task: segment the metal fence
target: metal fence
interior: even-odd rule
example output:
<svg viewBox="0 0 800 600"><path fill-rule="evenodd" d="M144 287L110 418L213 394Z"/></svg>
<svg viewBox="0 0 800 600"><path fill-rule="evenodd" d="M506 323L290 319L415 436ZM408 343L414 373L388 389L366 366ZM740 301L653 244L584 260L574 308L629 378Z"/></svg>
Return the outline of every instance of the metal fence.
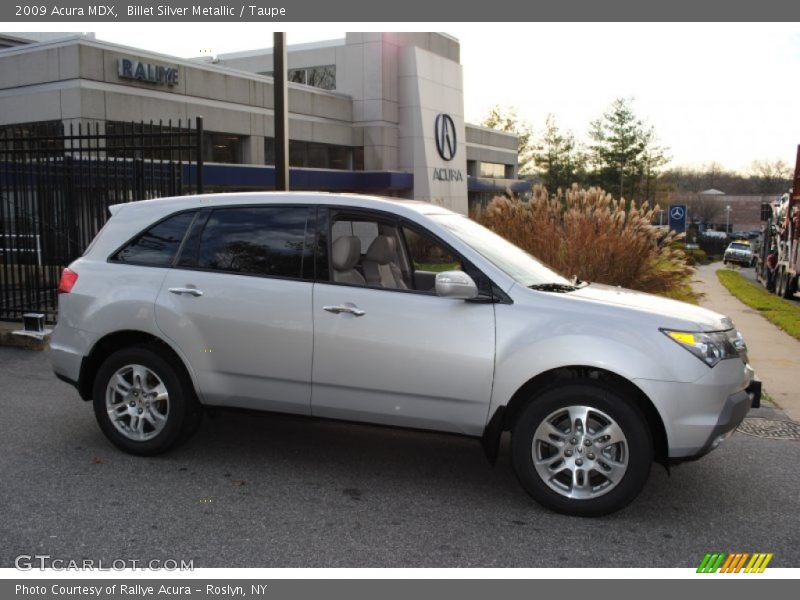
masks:
<svg viewBox="0 0 800 600"><path fill-rule="evenodd" d="M82 253L106 221L110 205L145 199L202 192L203 142L202 118L197 118L193 128L191 122L127 123L114 122L65 124L59 121L0 127L0 320L20 320L25 312L42 312L51 323L56 319L57 287L61 270ZM193 186L187 183L190 170L195 174Z"/></svg>

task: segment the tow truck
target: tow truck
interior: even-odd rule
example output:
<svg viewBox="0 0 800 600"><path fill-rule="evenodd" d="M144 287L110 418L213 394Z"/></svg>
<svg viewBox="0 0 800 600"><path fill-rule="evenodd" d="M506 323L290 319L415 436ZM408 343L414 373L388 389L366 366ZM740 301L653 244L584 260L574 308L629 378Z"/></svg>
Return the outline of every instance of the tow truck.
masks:
<svg viewBox="0 0 800 600"><path fill-rule="evenodd" d="M795 173L791 190L779 198L774 204L766 203L761 206L761 219L764 223L759 241L758 257L756 263L756 273L760 282L777 295L784 298L791 298L798 289L798 273L800 269L799 241L800 233L800 145L798 145ZM778 253L774 277L770 283L767 259L772 250Z"/></svg>

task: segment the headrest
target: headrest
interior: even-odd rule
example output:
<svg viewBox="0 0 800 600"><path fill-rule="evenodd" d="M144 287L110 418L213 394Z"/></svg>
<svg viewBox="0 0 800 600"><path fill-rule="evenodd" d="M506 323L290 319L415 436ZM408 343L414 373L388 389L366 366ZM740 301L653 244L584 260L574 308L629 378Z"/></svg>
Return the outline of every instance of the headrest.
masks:
<svg viewBox="0 0 800 600"><path fill-rule="evenodd" d="M359 238L354 236L342 236L334 241L332 247L332 260L333 268L337 271L348 271L352 269L359 260L361 249L361 242Z"/></svg>
<svg viewBox="0 0 800 600"><path fill-rule="evenodd" d="M370 245L367 251L366 260L372 261L382 265L392 262L396 258L395 249L396 242L394 238L383 235L378 235Z"/></svg>

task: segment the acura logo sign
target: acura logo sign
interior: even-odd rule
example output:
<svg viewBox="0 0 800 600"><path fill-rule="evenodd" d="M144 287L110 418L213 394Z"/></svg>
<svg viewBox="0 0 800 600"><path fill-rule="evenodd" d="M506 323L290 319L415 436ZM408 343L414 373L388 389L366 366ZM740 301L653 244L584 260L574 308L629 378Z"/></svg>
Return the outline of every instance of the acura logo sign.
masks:
<svg viewBox="0 0 800 600"><path fill-rule="evenodd" d="M447 161L451 161L455 157L457 145L457 141L455 125L453 119L447 114L440 114L436 116L435 125L435 135L437 151L441 158Z"/></svg>

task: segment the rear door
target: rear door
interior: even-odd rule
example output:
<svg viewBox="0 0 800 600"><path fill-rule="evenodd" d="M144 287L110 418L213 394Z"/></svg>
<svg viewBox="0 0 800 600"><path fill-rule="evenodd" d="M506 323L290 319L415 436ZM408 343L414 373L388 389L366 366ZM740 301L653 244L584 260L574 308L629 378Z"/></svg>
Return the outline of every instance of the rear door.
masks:
<svg viewBox="0 0 800 600"><path fill-rule="evenodd" d="M312 314L314 207L261 205L257 206L223 207L201 211L185 241L178 260L165 279L156 302L156 323L165 335L178 346L194 372L204 400L208 404L307 414L310 410L310 383L313 346Z"/></svg>

